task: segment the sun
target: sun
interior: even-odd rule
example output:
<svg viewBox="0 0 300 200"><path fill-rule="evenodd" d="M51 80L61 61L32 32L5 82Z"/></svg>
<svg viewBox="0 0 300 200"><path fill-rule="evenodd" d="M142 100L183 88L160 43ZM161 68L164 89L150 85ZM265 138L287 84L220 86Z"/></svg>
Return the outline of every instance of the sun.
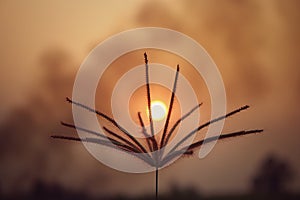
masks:
<svg viewBox="0 0 300 200"><path fill-rule="evenodd" d="M151 109L152 119L156 121L160 121L164 119L166 116L167 108L165 104L163 104L165 103L159 100L154 100L156 101L151 101ZM147 108L147 112L148 114L148 110Z"/></svg>

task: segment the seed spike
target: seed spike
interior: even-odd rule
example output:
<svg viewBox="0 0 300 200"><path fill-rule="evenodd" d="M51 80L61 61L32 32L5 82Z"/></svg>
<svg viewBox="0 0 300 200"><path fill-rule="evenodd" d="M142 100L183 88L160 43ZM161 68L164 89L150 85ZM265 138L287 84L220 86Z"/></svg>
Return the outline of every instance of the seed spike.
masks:
<svg viewBox="0 0 300 200"><path fill-rule="evenodd" d="M144 55L145 63L146 78L146 82L147 98L147 102L149 114L150 127L151 131L151 136L154 137L154 142L155 140L153 147L153 148L155 151L159 149L158 148L157 142L154 135L154 128L152 115L151 106L151 96L149 80L149 70L147 54L145 51Z"/></svg>
<svg viewBox="0 0 300 200"><path fill-rule="evenodd" d="M152 145L150 144L154 145L153 139L155 139L148 134L143 121L141 116L141 112L138 112L138 116L140 124L142 128L142 133L144 134L148 147L151 152L153 151L153 146L150 146ZM151 143L150 142L151 140Z"/></svg>
<svg viewBox="0 0 300 200"><path fill-rule="evenodd" d="M171 128L168 134L167 135L165 144L167 144L171 136L179 124L183 121L188 117L195 111L199 108L200 108L200 106L204 103L201 103L197 105L193 108L187 113L177 120L173 126Z"/></svg>
<svg viewBox="0 0 300 200"><path fill-rule="evenodd" d="M107 141L108 140L103 140L95 138L86 137L86 138L73 137L57 135L52 135L51 138L56 139L68 140L73 141L78 141L90 143L98 144L106 146L120 151L125 150L125 152L130 153L130 155L133 155L140 159L144 161L151 166L154 166L152 159L149 159L142 154L138 153L136 153L134 149L129 146L123 144L113 139L111 139L111 142Z"/></svg>
<svg viewBox="0 0 300 200"><path fill-rule="evenodd" d="M168 112L166 120L164 127L162 136L160 146L161 149L164 145L164 142L166 135L169 123L169 122L173 108L174 101L176 90L178 78L180 67L179 69L179 65L177 65L177 68L174 82L173 86L172 93L169 105Z"/></svg>
<svg viewBox="0 0 300 200"><path fill-rule="evenodd" d="M179 142L172 148L170 152L173 152L177 148L184 142L199 131L205 127L206 127L212 124L224 119L233 115L244 110L248 109L249 107L250 106L246 105L244 106L224 115L207 122L202 125L201 125L197 128L192 131Z"/></svg>
<svg viewBox="0 0 300 200"><path fill-rule="evenodd" d="M192 151L197 148L207 143L213 142L213 141L226 139L241 136L255 133L259 133L263 132L263 129L256 129L252 130L246 130L229 133L220 135L221 136L216 136L210 137L206 139L201 140L192 144L193 145L186 146L177 151L171 152L162 160L162 165L166 164L167 163L178 156L185 153L186 152Z"/></svg>
<svg viewBox="0 0 300 200"><path fill-rule="evenodd" d="M139 141L134 137L124 128L117 123L114 119L103 113L89 107L80 103L76 102L72 100L67 97L68 98L66 98L68 102L80 107L96 114L112 123L113 125L121 131L130 139L138 146L139 146L139 148L143 149L143 147Z"/></svg>

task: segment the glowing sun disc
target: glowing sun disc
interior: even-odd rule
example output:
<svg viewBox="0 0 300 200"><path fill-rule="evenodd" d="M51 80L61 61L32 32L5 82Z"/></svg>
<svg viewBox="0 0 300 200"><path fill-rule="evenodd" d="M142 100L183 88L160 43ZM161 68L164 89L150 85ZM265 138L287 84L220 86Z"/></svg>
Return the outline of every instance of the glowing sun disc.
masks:
<svg viewBox="0 0 300 200"><path fill-rule="evenodd" d="M166 116L167 109L166 105L161 101L157 100L156 101L152 101L151 104L151 109L152 119L156 121L158 121L163 120Z"/></svg>

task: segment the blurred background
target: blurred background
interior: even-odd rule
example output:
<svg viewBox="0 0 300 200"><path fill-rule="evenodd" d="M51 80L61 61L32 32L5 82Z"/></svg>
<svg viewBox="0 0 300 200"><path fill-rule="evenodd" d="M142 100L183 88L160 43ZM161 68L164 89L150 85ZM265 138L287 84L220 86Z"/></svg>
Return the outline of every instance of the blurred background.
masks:
<svg viewBox="0 0 300 200"><path fill-rule="evenodd" d="M103 165L92 157L81 143L61 141L50 139L51 134L65 134L74 132L61 126L59 121L72 121L71 105L65 102L65 97L72 95L72 88L76 73L84 59L97 44L112 35L128 29L149 26L165 27L179 31L195 39L207 50L219 68L225 84L227 95L228 111L249 103L251 109L225 121L225 129L232 131L244 129L263 128L264 134L252 135L218 142L211 153L201 161L196 155L188 159L180 159L174 164L160 171L160 195L164 198L234 199L259 198L297 199L300 191L300 143L299 126L300 114L299 110L300 90L300 25L300 2L296 0L270 0L186 1L148 0L74 1L39 1L35 0L21 1L0 0L0 87L1 91L0 124L0 199L102 199L150 198L154 193L154 174L128 174L116 171Z"/></svg>

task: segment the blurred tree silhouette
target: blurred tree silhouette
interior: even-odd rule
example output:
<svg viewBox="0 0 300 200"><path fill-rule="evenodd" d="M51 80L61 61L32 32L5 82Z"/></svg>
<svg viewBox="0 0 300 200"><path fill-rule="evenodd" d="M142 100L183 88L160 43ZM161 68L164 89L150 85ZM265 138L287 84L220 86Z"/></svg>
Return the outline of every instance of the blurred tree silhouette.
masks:
<svg viewBox="0 0 300 200"><path fill-rule="evenodd" d="M4 199L4 195L13 195L17 196L33 186L35 178L45 182L52 180L52 175L63 169L68 163L63 161L68 155L72 154L71 150L61 145L50 143L48 139L49 132L61 130L58 120L62 116L71 120L70 108L66 108L61 100L65 98L65 94L71 94L72 90L72 85L75 73L69 73L73 68L73 61L69 58L67 53L59 49L44 51L39 60L39 72L41 76L37 82L35 90L31 91L31 96L28 100L24 101L24 105L16 107L12 110L0 126L0 132L1 136L0 145L0 199ZM61 162L55 162L58 158ZM55 157L50 156L55 153Z"/></svg>
<svg viewBox="0 0 300 200"><path fill-rule="evenodd" d="M253 189L255 193L259 193L276 194L286 192L286 187L289 181L291 181L293 177L293 171L292 171L290 166L285 160L281 160L281 159L273 155L269 155L262 163L260 167L258 169L257 173L254 177L253 182Z"/></svg>

